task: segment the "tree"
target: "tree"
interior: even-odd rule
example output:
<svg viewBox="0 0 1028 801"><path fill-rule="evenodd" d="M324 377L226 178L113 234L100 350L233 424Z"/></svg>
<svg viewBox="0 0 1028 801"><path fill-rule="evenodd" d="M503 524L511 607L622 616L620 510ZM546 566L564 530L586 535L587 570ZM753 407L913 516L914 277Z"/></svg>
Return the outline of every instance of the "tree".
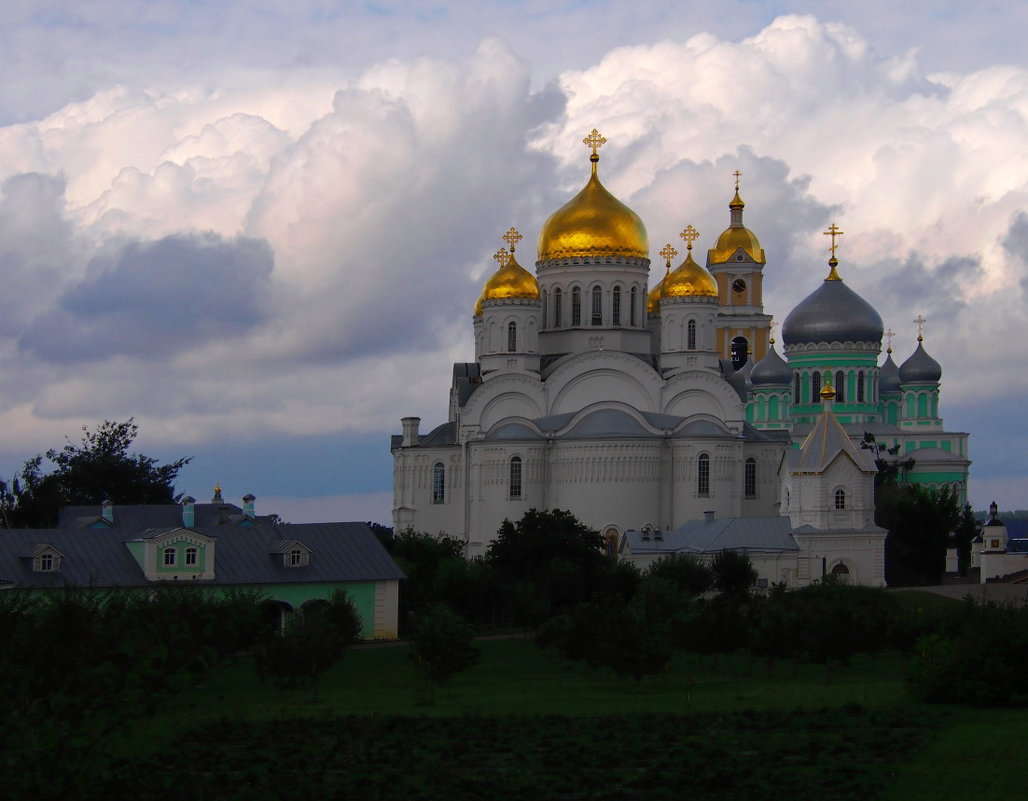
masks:
<svg viewBox="0 0 1028 801"><path fill-rule="evenodd" d="M891 586L938 584L945 569L945 554L950 534L961 525L962 513L956 494L950 487L928 488L918 485L891 485L880 488L876 498L876 523L889 531L886 541L886 581Z"/></svg>
<svg viewBox="0 0 1028 801"><path fill-rule="evenodd" d="M411 639L413 646L411 657L428 678L438 684L443 684L455 674L468 668L477 662L479 651L473 644L473 632L449 606L443 603L435 603L426 608L417 618Z"/></svg>
<svg viewBox="0 0 1028 801"><path fill-rule="evenodd" d="M63 448L46 451L45 458L54 465L52 472L44 472L42 454L29 459L11 483L0 482L0 501L5 525L9 527L50 527L56 524L60 507L67 505L98 505L107 500L120 504L160 504L176 502L174 482L179 472L191 459L185 457L161 466L155 458L129 452L139 430L132 417L124 422L105 421L93 431L83 425L81 444L67 443Z"/></svg>
<svg viewBox="0 0 1028 801"><path fill-rule="evenodd" d="M749 558L746 554L725 550L717 553L711 563L711 570L713 574L713 587L721 594L734 597L744 597L748 594L750 589L757 581L758 575Z"/></svg>
<svg viewBox="0 0 1028 801"><path fill-rule="evenodd" d="M912 458L901 459L897 458L900 448L899 443L889 449L877 442L875 435L869 432L864 432L860 448L872 451L878 471L875 476L875 485L876 493L880 486L895 485L902 483L905 473L913 468L916 461Z"/></svg>

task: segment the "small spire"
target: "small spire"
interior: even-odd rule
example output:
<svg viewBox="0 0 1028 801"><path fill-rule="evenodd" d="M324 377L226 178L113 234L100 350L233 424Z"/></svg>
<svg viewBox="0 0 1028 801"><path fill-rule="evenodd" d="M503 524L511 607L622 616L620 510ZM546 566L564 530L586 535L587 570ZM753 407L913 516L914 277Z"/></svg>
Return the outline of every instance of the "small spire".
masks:
<svg viewBox="0 0 1028 801"><path fill-rule="evenodd" d="M693 246L693 242L699 237L699 233L692 225L688 225L679 235L687 244L687 251L691 253Z"/></svg>
<svg viewBox="0 0 1028 801"><path fill-rule="evenodd" d="M516 244L524 237L512 226L502 237L508 244L510 250L510 254L514 253Z"/></svg>
<svg viewBox="0 0 1028 801"><path fill-rule="evenodd" d="M598 131L595 127L582 141L586 146L591 148L592 152L589 160L595 164L599 160L598 149L604 145L607 141Z"/></svg>
<svg viewBox="0 0 1028 801"><path fill-rule="evenodd" d="M917 339L918 343L923 341L923 332L927 319L921 313L915 318L914 322L917 327L918 334Z"/></svg>

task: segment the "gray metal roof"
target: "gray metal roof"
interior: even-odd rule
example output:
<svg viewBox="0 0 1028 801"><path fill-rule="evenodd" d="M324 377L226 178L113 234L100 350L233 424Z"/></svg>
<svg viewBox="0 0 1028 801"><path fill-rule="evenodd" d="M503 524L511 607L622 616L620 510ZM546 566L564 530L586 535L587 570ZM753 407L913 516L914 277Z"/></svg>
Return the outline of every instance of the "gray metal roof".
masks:
<svg viewBox="0 0 1028 801"><path fill-rule="evenodd" d="M892 359L891 348L887 352L886 358L879 371L879 391L881 395L890 394L898 394L901 390L900 385L899 368Z"/></svg>
<svg viewBox="0 0 1028 801"><path fill-rule="evenodd" d="M292 524L272 524L260 518L251 525L198 525L189 529L216 540L215 580L202 582L203 586L324 582L347 582L401 579L405 576L364 522ZM155 530L166 532L182 527L180 519L168 526L125 527L82 529L73 527L41 530L17 529L0 531L0 575L13 581L18 588L75 586L126 587L151 585L125 543L151 536ZM25 556L45 543L62 552L61 570L48 573L33 573L31 559ZM275 550L283 540L297 540L313 552L309 566L285 568L281 554ZM175 505L149 507L152 518L160 517L158 510L182 511ZM115 522L128 516L119 511L138 507L115 507Z"/></svg>
<svg viewBox="0 0 1028 801"><path fill-rule="evenodd" d="M764 358L752 368L749 378L753 386L789 386L792 382L793 370L781 357L772 345Z"/></svg>
<svg viewBox="0 0 1028 801"><path fill-rule="evenodd" d="M819 287L798 304L786 318L782 327L782 338L785 345L826 342L882 342L883 324L880 316L870 304L841 280L825 279Z"/></svg>
<svg viewBox="0 0 1028 801"><path fill-rule="evenodd" d="M927 353L923 346L923 341L919 336L917 346L914 352L898 369L898 374L901 384L933 384L940 382L942 371L938 362Z"/></svg>
<svg viewBox="0 0 1028 801"><path fill-rule="evenodd" d="M643 539L642 531L630 530L625 533L626 543L633 554L709 554L725 550L762 552L798 550L798 546L791 534L791 520L784 516L739 518L719 518L688 521L674 530L663 533L661 539Z"/></svg>
<svg viewBox="0 0 1028 801"><path fill-rule="evenodd" d="M834 459L842 454L846 454L858 468L866 472L877 473L877 467L869 451L862 449L854 442L827 405L821 416L800 447L798 455L791 464L792 471L803 473L823 473Z"/></svg>

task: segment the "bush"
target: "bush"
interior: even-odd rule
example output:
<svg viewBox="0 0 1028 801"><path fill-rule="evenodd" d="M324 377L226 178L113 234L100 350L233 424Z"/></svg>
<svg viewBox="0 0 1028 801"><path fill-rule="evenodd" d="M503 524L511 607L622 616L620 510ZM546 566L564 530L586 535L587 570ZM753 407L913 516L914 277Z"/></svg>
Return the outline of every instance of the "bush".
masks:
<svg viewBox="0 0 1028 801"><path fill-rule="evenodd" d="M438 684L443 684L454 675L475 664L479 655L478 649L473 645L473 632L447 604L437 603L431 605L416 618L411 638L413 649L411 657L428 678Z"/></svg>

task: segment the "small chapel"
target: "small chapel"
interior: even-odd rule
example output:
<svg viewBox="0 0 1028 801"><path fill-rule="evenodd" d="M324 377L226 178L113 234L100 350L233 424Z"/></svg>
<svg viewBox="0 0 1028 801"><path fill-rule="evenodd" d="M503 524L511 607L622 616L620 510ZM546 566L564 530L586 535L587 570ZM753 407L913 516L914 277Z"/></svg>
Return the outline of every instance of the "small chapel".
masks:
<svg viewBox="0 0 1028 801"><path fill-rule="evenodd" d="M707 558L724 549L748 553L761 583L800 586L830 574L855 584L884 585L884 530L874 524L875 455L861 445L866 433L915 462L904 479L934 486L950 486L966 501L968 433L946 432L939 411L941 367L925 350L921 316L914 352L898 366L892 357L891 336L873 306L844 283L836 256L838 229L833 223L826 277L784 318L780 355L762 299L766 255L756 235L744 225L737 170L728 223L701 265L692 252L698 233L691 225L682 230L685 258L669 243L658 251L663 264L651 286L649 241L641 218L604 188L599 175L600 148L606 141L595 129L583 140L590 154L589 176L582 190L547 219L538 236L534 275L519 263L521 234L511 227L473 311L475 361L454 364L447 420L423 434L418 416L405 417L390 445L394 459L393 525L463 538L469 558L483 554L504 519L516 520L530 509L567 509L601 533L609 554L642 565L675 553ZM879 363L884 337L890 338L884 361Z"/></svg>

